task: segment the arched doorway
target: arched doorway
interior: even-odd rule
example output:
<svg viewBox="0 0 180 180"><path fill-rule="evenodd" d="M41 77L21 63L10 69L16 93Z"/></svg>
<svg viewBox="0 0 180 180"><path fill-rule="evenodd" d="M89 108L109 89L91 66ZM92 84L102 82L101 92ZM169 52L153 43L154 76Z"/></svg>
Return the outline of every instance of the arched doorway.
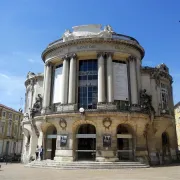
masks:
<svg viewBox="0 0 180 180"><path fill-rule="evenodd" d="M165 132L163 132L162 135L161 139L162 137L162 159L164 163L170 161L170 144L168 134Z"/></svg>
<svg viewBox="0 0 180 180"><path fill-rule="evenodd" d="M45 159L49 159L53 160L55 156L56 146L57 131L54 125L52 125L48 127L46 133L46 146Z"/></svg>
<svg viewBox="0 0 180 180"><path fill-rule="evenodd" d="M76 148L76 160L95 160L96 150L96 131L95 126L94 126L90 124L84 124L80 126L77 131L76 136L77 147Z"/></svg>
<svg viewBox="0 0 180 180"><path fill-rule="evenodd" d="M128 125L124 125L120 124L119 126L118 124L117 131L117 152L119 160L132 160L134 159L133 146L133 138L132 131Z"/></svg>

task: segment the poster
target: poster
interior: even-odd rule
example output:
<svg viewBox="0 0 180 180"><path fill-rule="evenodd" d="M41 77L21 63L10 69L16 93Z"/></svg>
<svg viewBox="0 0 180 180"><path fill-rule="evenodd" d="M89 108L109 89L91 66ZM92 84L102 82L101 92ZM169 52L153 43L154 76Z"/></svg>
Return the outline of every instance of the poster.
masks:
<svg viewBox="0 0 180 180"><path fill-rule="evenodd" d="M61 66L55 69L54 80L54 88L53 99L53 103L60 103L62 101L61 96L62 79L62 69L63 67Z"/></svg>
<svg viewBox="0 0 180 180"><path fill-rule="evenodd" d="M113 76L114 92L114 100L119 100L128 101L128 86L127 69L127 65L122 63L117 62L113 62Z"/></svg>
<svg viewBox="0 0 180 180"><path fill-rule="evenodd" d="M68 137L67 135L61 135L60 138L60 145L61 147L66 146Z"/></svg>
<svg viewBox="0 0 180 180"><path fill-rule="evenodd" d="M103 147L111 147L111 135L103 135Z"/></svg>

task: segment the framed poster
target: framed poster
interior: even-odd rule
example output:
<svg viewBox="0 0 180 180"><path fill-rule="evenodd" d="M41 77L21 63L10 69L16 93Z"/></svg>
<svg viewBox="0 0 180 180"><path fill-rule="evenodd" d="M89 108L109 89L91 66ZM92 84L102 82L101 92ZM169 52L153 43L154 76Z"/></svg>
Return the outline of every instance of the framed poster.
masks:
<svg viewBox="0 0 180 180"><path fill-rule="evenodd" d="M61 135L60 138L60 146L62 147L67 145L67 141L68 137L67 135Z"/></svg>
<svg viewBox="0 0 180 180"><path fill-rule="evenodd" d="M107 135L103 135L103 147L111 147L111 135L105 134Z"/></svg>

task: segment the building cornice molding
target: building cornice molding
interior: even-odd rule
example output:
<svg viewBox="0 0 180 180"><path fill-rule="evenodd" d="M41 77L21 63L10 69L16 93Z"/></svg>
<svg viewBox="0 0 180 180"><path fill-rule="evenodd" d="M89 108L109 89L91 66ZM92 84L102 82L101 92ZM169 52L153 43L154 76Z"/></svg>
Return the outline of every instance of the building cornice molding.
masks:
<svg viewBox="0 0 180 180"><path fill-rule="evenodd" d="M127 47L131 47L139 51L141 55L141 59L143 59L145 53L144 49L140 45L135 42L126 40L120 40L114 39L108 38L110 39L98 38L87 38L83 39L78 39L65 42L55 43L57 44L52 45L44 50L42 54L42 58L44 62L45 60L45 58L47 54L55 50L68 47L74 45L82 44L86 43L90 43L94 44L99 43L106 43L110 44L123 45Z"/></svg>

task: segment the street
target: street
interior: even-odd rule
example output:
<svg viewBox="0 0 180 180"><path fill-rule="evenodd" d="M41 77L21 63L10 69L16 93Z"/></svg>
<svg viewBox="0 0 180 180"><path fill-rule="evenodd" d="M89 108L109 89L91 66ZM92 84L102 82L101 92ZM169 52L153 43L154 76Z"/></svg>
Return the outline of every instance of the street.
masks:
<svg viewBox="0 0 180 180"><path fill-rule="evenodd" d="M50 180L48 179L54 180L58 179L63 180L82 180L88 180L92 179L101 180L107 180L111 179L116 180L122 179L131 180L142 180L140 179L147 180L176 180L180 179L180 166L159 167L140 169L130 169L108 170L64 170L52 169L30 168L24 167L24 165L20 164L1 164L0 176L0 180Z"/></svg>

